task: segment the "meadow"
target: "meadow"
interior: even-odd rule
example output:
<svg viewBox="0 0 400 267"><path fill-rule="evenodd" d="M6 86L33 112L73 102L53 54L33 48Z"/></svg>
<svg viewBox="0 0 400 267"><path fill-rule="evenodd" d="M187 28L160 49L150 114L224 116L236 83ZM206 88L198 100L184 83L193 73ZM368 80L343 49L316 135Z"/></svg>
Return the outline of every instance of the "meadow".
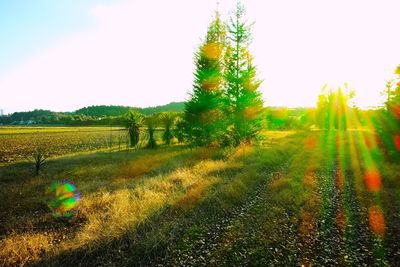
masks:
<svg viewBox="0 0 400 267"><path fill-rule="evenodd" d="M49 158L38 177L34 175L30 161L18 161L0 165L0 238L0 262L6 266L26 265L41 266L232 266L333 266L396 266L400 260L400 245L397 240L400 235L400 166L386 155L375 133L371 131L264 131L257 142L236 147L191 147L187 145L160 145L155 149L109 149L84 153L77 153ZM76 187L80 194L75 217L68 219L55 218L48 206L50 196L48 190L52 182L68 178ZM20 138L26 134L13 135ZM104 130L106 136L110 131Z"/></svg>

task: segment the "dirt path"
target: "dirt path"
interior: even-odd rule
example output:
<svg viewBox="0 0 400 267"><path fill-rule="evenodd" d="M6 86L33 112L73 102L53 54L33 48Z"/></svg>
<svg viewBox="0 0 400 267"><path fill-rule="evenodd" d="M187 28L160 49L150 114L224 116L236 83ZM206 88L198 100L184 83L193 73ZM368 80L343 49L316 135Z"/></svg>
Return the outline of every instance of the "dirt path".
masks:
<svg viewBox="0 0 400 267"><path fill-rule="evenodd" d="M215 258L215 251L224 246L223 239L224 235L235 225L247 220L251 217L250 211L265 201L269 183L278 176L280 176L284 173L288 172L290 159L286 159L288 160L278 168L273 171L264 170L265 178L258 184L256 189L250 194L243 204L238 206L228 214L219 214L220 218L215 218L214 223L206 225L206 229L201 229L203 230L201 234L183 241L190 243L190 249L182 249L178 248L172 244L167 249L166 257L159 260L155 266L206 266L219 265L218 259ZM238 257L246 257L247 247L244 246L242 252L237 252ZM279 253L278 249L273 251L274 252ZM254 231L252 231L254 235L258 234Z"/></svg>
<svg viewBox="0 0 400 267"><path fill-rule="evenodd" d="M267 187L268 178L266 181L258 185L257 189L254 192L246 201L243 205L239 206L231 213L227 216L221 218L214 224L208 226L206 233L195 240L190 241L194 243L193 248L189 253L178 250L170 251L169 257L168 257L162 261L169 263L167 265L178 266L205 266L213 264L213 260L209 258L213 250L217 248L222 236L232 225L236 221L244 217L248 211L263 199L262 195L264 194ZM272 177L273 173L269 173L269 178ZM162 263L157 266L164 266Z"/></svg>

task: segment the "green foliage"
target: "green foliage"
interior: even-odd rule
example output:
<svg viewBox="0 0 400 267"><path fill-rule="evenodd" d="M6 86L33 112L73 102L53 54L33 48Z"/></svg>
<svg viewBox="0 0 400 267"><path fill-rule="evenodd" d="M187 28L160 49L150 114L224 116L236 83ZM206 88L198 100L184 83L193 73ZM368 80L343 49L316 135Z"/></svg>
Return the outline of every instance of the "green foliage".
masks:
<svg viewBox="0 0 400 267"><path fill-rule="evenodd" d="M156 106L154 107L138 108L138 111L144 115L146 115L146 116L155 114L163 112L175 112L175 113L179 112L183 112L184 110L185 105L184 102L171 102L171 103L164 105Z"/></svg>
<svg viewBox="0 0 400 267"><path fill-rule="evenodd" d="M301 129L308 130L314 122L314 108L291 108L291 109L284 107L270 107L266 109L265 114L267 128L270 130L280 130Z"/></svg>
<svg viewBox="0 0 400 267"><path fill-rule="evenodd" d="M64 125L75 126L107 126L111 125L116 126L123 126L126 122L125 114L132 110L147 116L162 112L183 112L184 108L184 102L171 102L171 103L164 105L153 107L140 108L121 106L105 105L84 107L73 112L55 112L48 110L34 109L36 110L25 112L17 112L7 115L0 116L0 124L24 125L39 124Z"/></svg>
<svg viewBox="0 0 400 267"><path fill-rule="evenodd" d="M225 27L221 21L217 11L215 18L209 26L204 43L200 46L199 50L195 55L195 63L196 67L194 85L194 89L191 95L191 99L185 103L185 119L188 124L186 128L186 134L190 142L197 145L207 145L220 136L224 128L223 120L225 115L222 113L223 107L223 61L223 55L225 48Z"/></svg>
<svg viewBox="0 0 400 267"><path fill-rule="evenodd" d="M130 146L133 147L137 145L139 141L140 133L140 128L143 124L144 118L142 117L144 116L139 113L132 111L130 111L126 116L126 127L128 130L129 137L130 141Z"/></svg>
<svg viewBox="0 0 400 267"><path fill-rule="evenodd" d="M352 112L350 112L353 107L350 107L350 102L354 97L354 91L349 91L346 83L344 92L340 87L336 90L326 91L327 85L322 88L321 93L318 98L316 112L316 123L320 129L331 130L347 130L350 122L349 121Z"/></svg>
<svg viewBox="0 0 400 267"><path fill-rule="evenodd" d="M388 112L390 112L395 108L400 105L400 64L396 69L394 73L397 76L390 80L386 83L386 88L385 93L387 97L385 104Z"/></svg>
<svg viewBox="0 0 400 267"><path fill-rule="evenodd" d="M146 125L147 129L148 137L148 141L146 147L149 148L154 148L157 146L156 141L154 135L156 127L157 121L157 117L153 115L154 116L149 116L144 119L144 124Z"/></svg>
<svg viewBox="0 0 400 267"><path fill-rule="evenodd" d="M226 86L226 111L228 115L229 124L234 127L241 141L254 138L258 132L262 129L262 119L261 114L263 110L263 101L261 97L261 93L257 90L262 82L256 78L256 68L253 64L253 58L250 53L248 47L251 40L251 27L247 23L243 21L245 12L244 8L239 2L234 15L230 20L228 27L228 40L230 40L225 57L226 70L225 74Z"/></svg>
<svg viewBox="0 0 400 267"><path fill-rule="evenodd" d="M186 121L181 117L179 117L181 116L177 117L175 123L175 127L173 131L173 135L177 138L179 143L183 143L186 139L187 141L187 130L188 126Z"/></svg>
<svg viewBox="0 0 400 267"><path fill-rule="evenodd" d="M385 110L381 110L380 118L373 121L375 127L382 136L384 136L383 141L388 152L394 160L398 160L400 157L400 66L399 64L394 72L394 76L391 80L386 83L386 88L385 93L387 97L385 103Z"/></svg>
<svg viewBox="0 0 400 267"><path fill-rule="evenodd" d="M168 145L170 144L173 137L172 129L174 125L174 123L177 117L177 113L168 112L164 112L159 114L160 121L164 128L163 139L164 143Z"/></svg>
<svg viewBox="0 0 400 267"><path fill-rule="evenodd" d="M263 101L258 90L261 83L256 77L256 69L252 62L253 59L248 50L251 37L250 27L244 21L244 8L238 4L235 14L228 25L221 23L218 12L208 29L206 39L195 56L196 66L194 88L191 98L185 105L185 119L187 123L186 134L190 142L197 145L208 145L212 143L228 144L235 144L252 139L262 128Z"/></svg>
<svg viewBox="0 0 400 267"><path fill-rule="evenodd" d="M91 106L82 108L75 111L75 114L80 114L88 116L98 117L109 116L119 116L123 115L127 113L132 109L131 107L123 106L112 106L101 105L97 106Z"/></svg>

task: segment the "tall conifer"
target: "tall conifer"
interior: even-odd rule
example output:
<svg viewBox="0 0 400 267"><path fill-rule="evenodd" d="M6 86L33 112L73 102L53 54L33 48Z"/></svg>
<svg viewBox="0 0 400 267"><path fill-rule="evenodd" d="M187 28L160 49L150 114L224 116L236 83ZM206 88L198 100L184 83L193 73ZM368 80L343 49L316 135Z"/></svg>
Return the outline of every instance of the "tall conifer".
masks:
<svg viewBox="0 0 400 267"><path fill-rule="evenodd" d="M225 74L226 86L226 108L229 119L229 123L236 134L237 138L237 143L243 141L248 141L260 131L262 127L262 120L261 115L263 108L263 101L261 97L261 93L257 90L262 82L256 78L256 68L253 64L253 58L250 53L248 47L251 41L251 27L244 20L245 9L239 2L234 13L228 25L228 31L227 35L229 42L225 58L226 62L226 70Z"/></svg>
<svg viewBox="0 0 400 267"><path fill-rule="evenodd" d="M225 49L225 41L226 33L224 24L221 21L219 13L217 11L215 17L209 26L207 33L206 38L195 55L195 66L196 64L195 77L191 99L185 104L185 119L187 123L187 133L189 141L197 145L206 145L211 143L219 138L225 130L224 122L223 103L223 57Z"/></svg>

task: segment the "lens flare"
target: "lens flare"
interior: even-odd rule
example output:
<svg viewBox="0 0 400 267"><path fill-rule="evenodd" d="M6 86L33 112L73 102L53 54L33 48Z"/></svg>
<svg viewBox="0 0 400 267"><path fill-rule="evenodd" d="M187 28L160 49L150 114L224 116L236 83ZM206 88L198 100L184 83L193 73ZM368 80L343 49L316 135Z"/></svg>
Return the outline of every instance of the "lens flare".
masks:
<svg viewBox="0 0 400 267"><path fill-rule="evenodd" d="M315 149L317 145L317 139L315 137L311 136L309 138L308 136L305 140L304 146L307 150L311 151Z"/></svg>
<svg viewBox="0 0 400 267"><path fill-rule="evenodd" d="M394 115L397 119L400 119L400 105L393 105L392 107L392 111Z"/></svg>
<svg viewBox="0 0 400 267"><path fill-rule="evenodd" d="M220 58L222 51L222 47L220 44L216 43L209 43L204 46L203 49L204 56L212 60L216 60Z"/></svg>
<svg viewBox="0 0 400 267"><path fill-rule="evenodd" d="M374 149L374 147L375 149L377 144L376 143L375 137L364 136L364 140L366 147L370 150Z"/></svg>
<svg viewBox="0 0 400 267"><path fill-rule="evenodd" d="M365 183L367 187L370 191L375 192L379 191L381 187L381 177L379 171L375 169L369 169L371 170L367 170L365 174Z"/></svg>
<svg viewBox="0 0 400 267"><path fill-rule="evenodd" d="M52 198L49 202L48 205L52 211L54 217L59 218L71 218L74 214L74 208L76 207L77 203L80 198L80 194L76 192L76 187L69 181L63 181L59 182L53 182L48 191L52 194Z"/></svg>
<svg viewBox="0 0 400 267"><path fill-rule="evenodd" d="M397 134L394 138L394 142L396 149L400 151L400 134Z"/></svg>
<svg viewBox="0 0 400 267"><path fill-rule="evenodd" d="M210 77L202 82L202 89L208 91L214 91L219 89L221 82L221 78L219 77Z"/></svg>
<svg viewBox="0 0 400 267"><path fill-rule="evenodd" d="M255 107L249 106L251 107L247 107L244 111L244 117L247 119L253 119L257 117L260 113L261 111L259 107Z"/></svg>
<svg viewBox="0 0 400 267"><path fill-rule="evenodd" d="M380 207L378 206L374 206L369 209L369 222L370 228L375 234L379 236L383 236L385 231L385 221L383 213Z"/></svg>

